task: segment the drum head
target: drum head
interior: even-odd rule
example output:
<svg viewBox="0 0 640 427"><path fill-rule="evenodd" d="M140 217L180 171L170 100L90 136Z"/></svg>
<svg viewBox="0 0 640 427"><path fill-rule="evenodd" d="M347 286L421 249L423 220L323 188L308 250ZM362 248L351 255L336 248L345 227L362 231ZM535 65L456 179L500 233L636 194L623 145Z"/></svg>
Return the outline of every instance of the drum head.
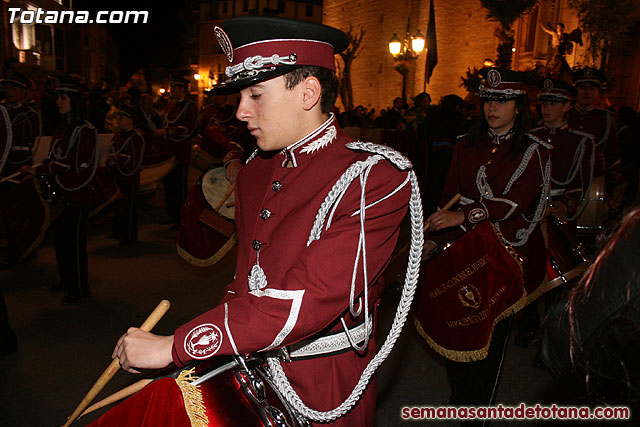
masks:
<svg viewBox="0 0 640 427"><path fill-rule="evenodd" d="M231 185L225 176L225 171L224 167L214 167L207 171L201 178L201 184L202 192L207 202L211 208L215 210ZM229 219L235 219L235 208L232 206L235 205L235 194L232 194L222 205L218 212L221 215Z"/></svg>

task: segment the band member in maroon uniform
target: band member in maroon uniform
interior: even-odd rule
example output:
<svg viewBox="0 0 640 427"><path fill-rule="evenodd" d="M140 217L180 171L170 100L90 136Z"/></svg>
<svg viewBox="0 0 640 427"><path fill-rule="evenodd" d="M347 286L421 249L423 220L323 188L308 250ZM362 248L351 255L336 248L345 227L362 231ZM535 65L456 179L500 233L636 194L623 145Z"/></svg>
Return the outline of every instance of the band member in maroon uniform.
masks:
<svg viewBox="0 0 640 427"><path fill-rule="evenodd" d="M140 168L144 153L145 141L139 131L134 128L134 121L137 113L133 108L127 105L121 105L118 110L120 131L114 135L107 160L107 164L121 191L127 197L126 206L113 220L113 234L120 239L120 245L127 245L137 241L138 226L137 221L137 210L135 205L136 195L140 179Z"/></svg>
<svg viewBox="0 0 640 427"><path fill-rule="evenodd" d="M218 97L207 95L208 104L203 111L201 119L201 129L202 139L201 148L216 158L222 158L227 178L230 182L234 181L241 166L255 147L255 140L249 133L246 125L236 118L236 109L233 105L225 104L226 97L222 97L221 102L216 102Z"/></svg>
<svg viewBox="0 0 640 427"><path fill-rule="evenodd" d="M594 177L605 176L606 184L606 193L610 196L613 192L616 180L616 173L619 168L619 150L617 134L612 115L609 111L597 108L601 89L604 83L604 76L600 70L586 67L577 71L574 77L574 85L577 90L576 102L566 115L567 123L570 128L593 135L596 152L594 170Z"/></svg>
<svg viewBox="0 0 640 427"><path fill-rule="evenodd" d="M41 133L41 117L40 112L35 104L27 102L27 92L31 84L30 80L24 75L16 71L8 70L5 78L1 80L5 86L5 97L3 104L9 116L12 135L12 143L7 156L5 166L0 175L5 177L14 174L22 165L31 165L37 138ZM15 240L11 237L11 233L7 233L8 239L8 258L4 266L9 267L19 262L22 255ZM0 221L8 231L9 221L0 209ZM0 184L0 199L4 192L15 184L8 183L4 185Z"/></svg>
<svg viewBox="0 0 640 427"><path fill-rule="evenodd" d="M575 238L576 226L575 221L582 211L588 198L589 188L593 174L594 160L594 144L592 135L570 128L565 119L565 113L569 110L571 98L575 91L572 86L562 81L554 79L545 79L541 85L541 91L538 96L542 108L543 126L531 130L530 133L541 140L553 146L551 151L552 169L550 194L551 198L551 213L561 220L566 221L570 224L569 230Z"/></svg>
<svg viewBox="0 0 640 427"><path fill-rule="evenodd" d="M0 288L0 355L7 355L17 352L17 338L9 322L8 312L3 292ZM0 105L0 177L11 146L11 129L9 116L4 106Z"/></svg>
<svg viewBox="0 0 640 427"><path fill-rule="evenodd" d="M441 200L441 207L457 193L462 195L458 209L436 211L425 222L431 232L426 238L424 252L428 253L484 221L491 221L502 235L503 242L512 246L524 262L524 284L529 296L534 294L545 274L546 252L543 237L538 224L545 211L550 171L549 146L528 134L529 110L526 79L521 73L498 68L486 68L479 71L484 78L478 93L483 100L483 115L472 129L457 143ZM489 405L494 402L502 366L510 324L510 317L495 325L488 354L485 359L473 362L455 362L447 360L448 377L452 392L450 403L456 405L470 404Z"/></svg>
<svg viewBox="0 0 640 427"><path fill-rule="evenodd" d="M351 343L363 349L355 352L346 337L361 325L364 331L373 326L367 319L374 311L382 286L374 284L385 268L396 244L400 223L406 212L411 188L408 178L415 175L396 169L393 157L398 154L385 147L352 142L342 131L331 111L337 95L338 83L335 75L334 54L345 49L350 41L340 30L313 23L262 17L243 17L230 20L215 29L216 36L232 64L227 69L228 80L213 91L222 94L240 91L242 97L236 116L246 122L259 147L239 173L236 183L236 222L238 233L238 251L236 275L220 305L178 328L172 336L158 336L132 328L119 340L114 351L125 369L160 367L173 362L180 366L197 359L289 348L292 362L281 365L293 388L309 407L322 411L334 409L348 397L375 351L375 342L369 333ZM330 219L319 239L308 243L310 231L326 196L349 168L373 161L378 162L370 169L363 171L337 194L343 194L331 209ZM357 404L347 413L329 425L372 426L376 395L375 383L370 383ZM135 399L130 399L104 416L98 425L115 424L128 409L135 411ZM319 340L325 343L322 350L313 354L305 344ZM359 242L366 243L366 266L363 271ZM373 147L382 154L372 156Z"/></svg>
<svg viewBox="0 0 640 427"><path fill-rule="evenodd" d="M52 290L64 290L68 293L62 300L63 304L72 303L90 296L88 277L88 262L86 248L86 233L89 201L95 196L95 189L91 184L97 171L99 159L98 140L98 133L91 123L85 120L86 112L85 86L74 79L67 79L55 90L58 94L57 106L62 120L53 136L48 159L44 160L42 165L36 169L25 167L20 169L31 174L49 176L53 186L61 195L64 200L64 211L52 224L57 262L61 281L59 285L53 286Z"/></svg>
<svg viewBox="0 0 640 427"><path fill-rule="evenodd" d="M32 165L33 154L37 137L41 135L41 116L40 112L35 104L27 102L27 93L31 83L27 77L19 72L12 71L2 80L6 88L4 104L10 116L13 135L11 150L5 168L3 172L3 176L7 176L17 171L21 165Z"/></svg>
<svg viewBox="0 0 640 427"><path fill-rule="evenodd" d="M177 230L180 219L181 210L187 193L187 172L191 154L191 137L197 125L198 112L195 103L186 97L189 81L180 77L173 77L170 82L170 90L171 100L168 105L164 126L166 132L165 136L169 143L169 148L173 153L177 165L164 179L166 205L168 216L168 220L172 225L172 229Z"/></svg>

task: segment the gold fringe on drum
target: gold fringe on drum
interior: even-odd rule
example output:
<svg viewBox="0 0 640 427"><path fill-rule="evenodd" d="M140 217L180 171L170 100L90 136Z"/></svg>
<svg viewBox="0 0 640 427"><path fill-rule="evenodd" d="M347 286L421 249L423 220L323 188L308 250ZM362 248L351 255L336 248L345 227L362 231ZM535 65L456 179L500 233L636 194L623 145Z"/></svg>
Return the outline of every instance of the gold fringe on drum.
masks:
<svg viewBox="0 0 640 427"><path fill-rule="evenodd" d="M206 413L206 409L201 391L198 385L191 384L191 383L199 378L194 376L195 367L187 370L183 370L176 379L176 382L182 393L186 412L191 422L191 427L207 427L209 421Z"/></svg>

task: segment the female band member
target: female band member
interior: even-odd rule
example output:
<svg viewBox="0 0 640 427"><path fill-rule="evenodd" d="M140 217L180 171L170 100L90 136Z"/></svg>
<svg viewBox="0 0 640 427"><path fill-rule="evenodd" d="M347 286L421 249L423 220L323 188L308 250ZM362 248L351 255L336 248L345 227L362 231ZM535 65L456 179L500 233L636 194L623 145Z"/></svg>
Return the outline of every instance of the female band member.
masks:
<svg viewBox="0 0 640 427"><path fill-rule="evenodd" d="M61 118L52 138L49 156L35 171L31 168L23 171L34 174L49 176L53 187L62 197L64 205L63 213L52 223L57 263L61 280L59 286L53 286L51 290L65 290L68 294L61 300L64 305L90 296L88 280L88 265L86 249L86 232L89 201L95 192L90 185L95 175L99 161L98 134L92 124L85 120L86 112L86 102L82 84L72 79L67 79L55 90L58 94L57 105Z"/></svg>
<svg viewBox="0 0 640 427"><path fill-rule="evenodd" d="M479 89L479 95L483 100L483 115L472 129L458 141L443 192L441 206L458 193L462 195L458 209L436 211L427 219L426 224L431 233L426 236L425 254L484 221L491 221L501 236L504 243L512 246L523 261L524 284L530 301L536 297L536 291L545 274L546 253L544 241L538 223L545 210L550 170L549 152L545 144L527 133L530 119L526 79L521 73L497 68L487 68L480 71L484 79ZM488 355L485 359L474 362L448 362L447 370L452 392L450 404L466 404L489 405L494 401L511 319L506 319L495 326Z"/></svg>

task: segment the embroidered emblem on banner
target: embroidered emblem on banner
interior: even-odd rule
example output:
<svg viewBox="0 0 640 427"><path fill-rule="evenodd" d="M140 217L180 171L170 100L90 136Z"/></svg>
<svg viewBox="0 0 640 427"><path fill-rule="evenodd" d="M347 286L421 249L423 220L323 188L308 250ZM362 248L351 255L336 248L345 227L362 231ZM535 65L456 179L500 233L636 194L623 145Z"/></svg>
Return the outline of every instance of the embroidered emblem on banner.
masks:
<svg viewBox="0 0 640 427"><path fill-rule="evenodd" d="M553 88L553 82L549 79L545 79L543 83L543 87L545 92L550 92Z"/></svg>
<svg viewBox="0 0 640 427"><path fill-rule="evenodd" d="M202 324L192 329L187 335L184 341L184 348L187 354L188 354L195 359L205 359L216 353L220 349L223 339L221 331L218 327L212 324Z"/></svg>
<svg viewBox="0 0 640 427"><path fill-rule="evenodd" d="M496 70L491 70L487 73L487 77L486 79L488 84L492 87L497 87L501 82L501 77L500 73Z"/></svg>
<svg viewBox="0 0 640 427"><path fill-rule="evenodd" d="M462 304L467 307L476 308L480 307L482 300L481 294L477 288L470 284L468 284L461 287L458 291L458 297Z"/></svg>
<svg viewBox="0 0 640 427"><path fill-rule="evenodd" d="M310 154L325 147L336 139L337 133L335 126L331 126L327 128L326 133L314 141L304 146L300 152Z"/></svg>
<svg viewBox="0 0 640 427"><path fill-rule="evenodd" d="M233 62L233 48L230 40L228 36L224 30L221 27L217 26L214 29L214 33L222 49L229 61L229 62Z"/></svg>

